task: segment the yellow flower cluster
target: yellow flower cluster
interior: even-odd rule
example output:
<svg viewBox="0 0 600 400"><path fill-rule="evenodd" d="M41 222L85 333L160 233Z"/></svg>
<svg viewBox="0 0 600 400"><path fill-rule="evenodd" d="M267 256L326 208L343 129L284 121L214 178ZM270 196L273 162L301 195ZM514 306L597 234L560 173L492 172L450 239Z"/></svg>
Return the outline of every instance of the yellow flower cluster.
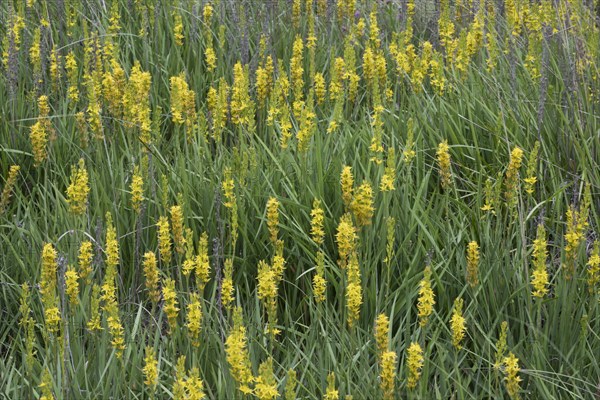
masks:
<svg viewBox="0 0 600 400"><path fill-rule="evenodd" d="M362 303L362 288L360 271L360 267L357 253L353 252L350 257L350 260L347 267L347 280L346 295L347 317L349 327L353 328L359 317L360 313L360 307Z"/></svg>
<svg viewBox="0 0 600 400"><path fill-rule="evenodd" d="M384 174L381 179L380 186L380 190L383 192L387 192L395 190L396 169L395 160L396 160L395 153L395 149L391 146L388 151L386 165L385 169Z"/></svg>
<svg viewBox="0 0 600 400"><path fill-rule="evenodd" d="M197 348L200 344L200 335L202 324L202 306L200 300L200 296L196 293L191 293L190 296L190 300L187 307L187 321L186 326L188 331L188 335L191 340L193 346Z"/></svg>
<svg viewBox="0 0 600 400"><path fill-rule="evenodd" d="M548 283L549 279L546 265L547 257L547 249L546 232L543 224L538 224L536 238L533 243L533 270L531 280L531 284L533 288L532 295L538 298L543 298L548 292Z"/></svg>
<svg viewBox="0 0 600 400"><path fill-rule="evenodd" d="M353 224L351 215L347 213L342 216L338 225L336 237L336 242L338 247L339 259L339 263L342 268L345 268L348 263L350 255L355 249L357 236L356 229Z"/></svg>
<svg viewBox="0 0 600 400"><path fill-rule="evenodd" d="M164 311L167 315L170 331L172 334L177 327L177 319L179 310L178 305L177 294L175 290L175 284L174 279L168 278L164 280L164 285L162 291L164 303Z"/></svg>
<svg viewBox="0 0 600 400"><path fill-rule="evenodd" d="M270 197L267 203L267 212L266 210L267 218L267 224L270 236L271 244L275 245L277 241L279 230L279 207L280 203L276 198Z"/></svg>
<svg viewBox="0 0 600 400"><path fill-rule="evenodd" d="M273 361L270 357L260 365L259 370L259 374L256 378L256 381L254 389L254 395L260 400L275 400L279 395L277 388L277 382L275 376L273 372Z"/></svg>
<svg viewBox="0 0 600 400"><path fill-rule="evenodd" d="M171 240L169 224L168 220L166 216L161 216L157 222L158 232L158 236L159 250L161 261L165 264L170 264L172 254L171 249Z"/></svg>
<svg viewBox="0 0 600 400"><path fill-rule="evenodd" d="M516 206L518 192L517 194L518 187L519 171L522 163L523 151L519 147L515 147L512 151L504 182L505 186L505 200L507 205L512 208L512 207Z"/></svg>
<svg viewBox="0 0 600 400"><path fill-rule="evenodd" d="M377 354L379 358L388 350L389 346L389 337L388 339L389 331L389 321L388 317L384 314L379 314L375 322L375 339L377 347Z"/></svg>
<svg viewBox="0 0 600 400"><path fill-rule="evenodd" d="M472 287L476 287L479 283L479 259L480 261L479 246L476 241L470 241L467 247L467 269L466 267L467 283Z"/></svg>
<svg viewBox="0 0 600 400"><path fill-rule="evenodd" d="M424 271L424 278L420 281L419 286L419 295L417 307L418 307L418 314L419 320L421 327L425 327L427 325L429 317L433 312L433 307L435 304L435 294L431 286L431 269L428 265Z"/></svg>
<svg viewBox="0 0 600 400"><path fill-rule="evenodd" d="M145 378L144 382L148 387L151 393L154 393L159 380L158 369L158 359L157 361L154 348L148 345L145 350L144 365L142 371Z"/></svg>
<svg viewBox="0 0 600 400"><path fill-rule="evenodd" d="M202 291L209 279L210 271L210 264L208 252L208 236L206 232L203 232L199 240L198 249L198 253L196 259L196 274L197 284L200 290Z"/></svg>
<svg viewBox="0 0 600 400"><path fill-rule="evenodd" d="M256 381L252 373L247 345L246 329L243 323L242 308L236 307L233 312L233 326L225 342L226 357L229 364L231 374L238 384L239 390L244 394L248 394L252 393L252 384Z"/></svg>
<svg viewBox="0 0 600 400"><path fill-rule="evenodd" d="M139 129L141 142L146 145L150 145L150 138L151 124L150 117L151 113L150 104L150 90L152 79L151 74L142 70L140 64L136 61L131 69L130 76L125 88L123 95L123 102L124 118L127 124L131 128L135 128Z"/></svg>
<svg viewBox="0 0 600 400"><path fill-rule="evenodd" d="M133 173L130 187L131 197L131 201L132 207L137 214L141 214L142 206L144 199L144 182L140 170L139 166L136 165Z"/></svg>
<svg viewBox="0 0 600 400"><path fill-rule="evenodd" d="M12 195L18 174L20 170L20 165L12 165L9 170L8 176L1 194L0 195L0 216L4 213L10 202L10 199Z"/></svg>
<svg viewBox="0 0 600 400"><path fill-rule="evenodd" d="M69 268L65 273L65 292L69 299L70 304L73 308L79 304L79 281L78 283L79 277L78 272L71 268Z"/></svg>
<svg viewBox="0 0 600 400"><path fill-rule="evenodd" d="M182 255L185 249L186 240L184 236L184 230L183 213L181 205L175 205L170 208L171 222L171 229L176 252Z"/></svg>
<svg viewBox="0 0 600 400"><path fill-rule="evenodd" d="M185 75L182 71L181 75L170 77L171 110L173 123L180 125L184 124L188 129L192 129L196 122L197 117L196 112L196 95L194 91L190 89L185 77ZM191 132L188 132L188 139L191 139Z"/></svg>
<svg viewBox="0 0 600 400"><path fill-rule="evenodd" d="M48 97L44 95L39 97L38 102L39 116L37 122L31 126L29 135L32 147L34 158L34 164L37 168L47 157L47 148L48 140L52 137L53 132L50 120L48 116L50 109L48 105Z"/></svg>
<svg viewBox="0 0 600 400"><path fill-rule="evenodd" d="M448 144L446 140L445 140L439 144L436 154L438 165L440 171L441 183L442 188L448 189L452 184L451 161Z"/></svg>
<svg viewBox="0 0 600 400"><path fill-rule="evenodd" d="M421 375L421 368L423 367L424 363L423 351L420 345L416 342L412 342L407 350L407 375L408 373L407 381L407 385L408 389L414 389L417 385Z"/></svg>
<svg viewBox="0 0 600 400"><path fill-rule="evenodd" d="M354 192L354 196L350 207L356 219L358 227L369 225L371 224L371 220L374 212L373 199L373 191L371 185L365 180Z"/></svg>
<svg viewBox="0 0 600 400"><path fill-rule="evenodd" d="M51 243L47 243L43 246L41 258L41 268L40 293L42 296L42 303L44 308L45 326L48 333L53 333L58 330L60 319L60 312L57 306L56 290L57 286L57 253L54 247Z"/></svg>
<svg viewBox="0 0 600 400"><path fill-rule="evenodd" d="M87 206L87 202L89 191L90 191L88 175L83 157L78 161L78 166L72 168L70 183L66 193L67 195L67 202L72 213L76 215L81 215L85 213Z"/></svg>
<svg viewBox="0 0 600 400"><path fill-rule="evenodd" d="M335 373L331 371L328 375L327 379L328 385L325 393L323 396L323 400L339 400L339 393L337 389L336 390L335 379Z"/></svg>
<svg viewBox="0 0 600 400"><path fill-rule="evenodd" d="M505 356L503 363L504 367L506 388L509 395L511 399L519 399L520 383L522 380L518 375L520 369L518 365L519 361L511 351L506 358Z"/></svg>
<svg viewBox="0 0 600 400"><path fill-rule="evenodd" d="M466 331L466 320L463 315L463 304L464 302L462 298L457 298L454 303L454 308L452 316L450 321L450 325L452 334L452 342L454 347L459 351L462 347L461 343L465 337Z"/></svg>
<svg viewBox="0 0 600 400"><path fill-rule="evenodd" d="M143 271L145 279L145 286L149 293L150 298L154 304L157 304L160 299L159 280L159 271L157 265L156 257L154 252L150 251L144 254L143 265Z"/></svg>
<svg viewBox="0 0 600 400"><path fill-rule="evenodd" d="M380 370L380 386L383 396L383 400L393 400L396 398L395 393L396 364L397 360L397 356L396 352L392 351L386 351L381 355Z"/></svg>
<svg viewBox="0 0 600 400"><path fill-rule="evenodd" d="M340 181L342 192L342 197L345 208L349 210L353 199L354 193L353 194L354 178L352 172L351 166L345 166L342 170Z"/></svg>
<svg viewBox="0 0 600 400"><path fill-rule="evenodd" d="M597 290L598 283L600 282L600 241L596 240L594 243L593 249L588 260L587 267L588 267L587 272L588 277L587 280L588 285L590 294L594 294Z"/></svg>

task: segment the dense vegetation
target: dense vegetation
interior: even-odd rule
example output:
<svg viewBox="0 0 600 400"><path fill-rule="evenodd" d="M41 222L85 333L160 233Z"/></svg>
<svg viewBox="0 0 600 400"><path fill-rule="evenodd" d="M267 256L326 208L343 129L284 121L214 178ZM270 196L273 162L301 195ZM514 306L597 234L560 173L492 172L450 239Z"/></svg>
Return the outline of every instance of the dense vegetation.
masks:
<svg viewBox="0 0 600 400"><path fill-rule="evenodd" d="M600 246L597 235L600 219L600 2L588 0L454 0L431 1L307 0L155 0L10 0L0 3L1 78L0 87L0 397L11 399L139 399L143 398L210 399L593 398L600 395Z"/></svg>

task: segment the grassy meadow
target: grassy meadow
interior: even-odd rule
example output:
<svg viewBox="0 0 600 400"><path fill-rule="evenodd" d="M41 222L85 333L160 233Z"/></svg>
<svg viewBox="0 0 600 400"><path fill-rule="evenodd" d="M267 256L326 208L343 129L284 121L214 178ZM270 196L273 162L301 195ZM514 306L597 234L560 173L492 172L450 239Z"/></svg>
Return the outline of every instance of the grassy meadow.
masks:
<svg viewBox="0 0 600 400"><path fill-rule="evenodd" d="M385 399L600 399L600 52L600 2L596 0L234 0L7 0L0 3L0 399Z"/></svg>

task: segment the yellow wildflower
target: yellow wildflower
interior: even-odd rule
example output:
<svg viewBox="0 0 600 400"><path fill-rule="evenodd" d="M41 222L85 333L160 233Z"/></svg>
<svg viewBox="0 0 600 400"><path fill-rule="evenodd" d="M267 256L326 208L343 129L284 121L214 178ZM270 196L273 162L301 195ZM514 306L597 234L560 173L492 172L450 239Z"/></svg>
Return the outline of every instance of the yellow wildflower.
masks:
<svg viewBox="0 0 600 400"><path fill-rule="evenodd" d="M144 200L144 184L143 179L141 175L139 166L135 165L130 187L131 197L131 201L132 207L137 214L140 214L142 209L142 204Z"/></svg>
<svg viewBox="0 0 600 400"><path fill-rule="evenodd" d="M408 354L407 359L407 366L408 380L407 385L408 389L414 389L417 385L421 375L421 368L423 367L424 363L423 351L420 345L416 342L412 342L407 351Z"/></svg>
<svg viewBox="0 0 600 400"><path fill-rule="evenodd" d="M504 182L505 184L505 198L506 204L512 207L516 205L519 174L519 170L521 166L522 161L523 151L519 147L515 147L512 151Z"/></svg>
<svg viewBox="0 0 600 400"><path fill-rule="evenodd" d="M433 307L435 304L435 294L431 286L431 269L428 265L424 271L424 278L420 281L419 285L420 287L419 292L418 305L418 313L420 324L424 328L427 324L428 320L430 316L433 312Z"/></svg>
<svg viewBox="0 0 600 400"><path fill-rule="evenodd" d="M171 110L173 123L180 125L185 124L190 130L194 125L197 119L196 110L196 96L194 91L190 89L184 75L183 71L180 75L171 77L170 82ZM188 132L188 138L190 138L190 132Z"/></svg>
<svg viewBox="0 0 600 400"><path fill-rule="evenodd" d="M69 303L70 301L71 306L75 307L79 302L79 281L78 283L79 275L74 269L70 268L65 272L65 284L66 288L65 292L69 298Z"/></svg>
<svg viewBox="0 0 600 400"><path fill-rule="evenodd" d="M356 219L358 227L372 224L370 223L374 212L373 201L373 193L371 185L365 180L356 190L350 207Z"/></svg>
<svg viewBox="0 0 600 400"><path fill-rule="evenodd" d="M168 278L164 280L164 285L162 290L164 303L164 310L167 316L170 329L172 333L177 327L177 318L179 310L178 305L177 294L175 290L175 284L174 279Z"/></svg>
<svg viewBox="0 0 600 400"><path fill-rule="evenodd" d="M393 400L396 398L395 393L396 364L397 355L395 351L386 351L381 355L380 376L380 386L383 396L383 400Z"/></svg>
<svg viewBox="0 0 600 400"><path fill-rule="evenodd" d="M193 346L197 348L200 344L200 335L202 324L202 306L200 300L200 296L196 293L192 293L190 296L190 301L187 308L187 322L186 326L188 331L188 335L191 340Z"/></svg>
<svg viewBox="0 0 600 400"><path fill-rule="evenodd" d="M375 322L375 339L377 347L377 354L380 359L383 355L389 348L389 337L388 339L389 331L389 321L388 317L384 314L379 314Z"/></svg>
<svg viewBox="0 0 600 400"><path fill-rule="evenodd" d="M196 274L197 284L201 291L202 290L210 278L210 264L208 252L208 236L206 232L203 232L200 238L198 246L198 254L196 258Z"/></svg>
<svg viewBox="0 0 600 400"><path fill-rule="evenodd" d="M439 144L436 154L441 178L441 184L442 188L446 189L450 187L452 183L451 162L448 143L445 139L444 141Z"/></svg>
<svg viewBox="0 0 600 400"><path fill-rule="evenodd" d="M519 397L520 385L521 379L518 375L520 369L518 364L519 360L517 359L511 351L504 359L504 367L506 387L508 393L511 399L518 399Z"/></svg>
<svg viewBox="0 0 600 400"><path fill-rule="evenodd" d="M0 196L0 215L2 215L8 206L10 202L10 198L11 198L17 177L17 175L20 169L20 165L12 165L9 170L8 176L5 183L4 187Z"/></svg>
<svg viewBox="0 0 600 400"><path fill-rule="evenodd" d="M494 367L495 370L499 370L503 363L504 355L506 351L507 347L507 342L508 324L506 320L501 323L501 330L499 338L496 344L496 351Z"/></svg>
<svg viewBox="0 0 600 400"><path fill-rule="evenodd" d="M340 180L342 191L342 197L344 205L347 211L349 209L353 200L353 190L354 180L351 167L345 165L342 171Z"/></svg>
<svg viewBox="0 0 600 400"><path fill-rule="evenodd" d="M450 323L452 334L452 342L454 347L459 351L462 347L461 343L465 336L466 330L466 321L463 315L463 304L464 302L462 298L457 298L454 303L454 308Z"/></svg>
<svg viewBox="0 0 600 400"><path fill-rule="evenodd" d="M183 217L182 207L179 205L175 205L170 208L171 220L171 228L173 237L173 241L175 245L175 249L177 253L182 254L185 249L186 240L184 236Z"/></svg>
<svg viewBox="0 0 600 400"><path fill-rule="evenodd" d="M356 229L353 225L351 215L347 213L341 217L337 230L336 239L340 260L339 258L339 263L342 268L345 268L349 257L355 248L355 242L357 238Z"/></svg>
<svg viewBox="0 0 600 400"><path fill-rule="evenodd" d="M145 286L149 292L149 296L152 302L156 304L160 300L159 279L159 271L157 266L156 257L154 252L151 251L144 254L143 267L143 271L145 279Z"/></svg>
<svg viewBox="0 0 600 400"><path fill-rule="evenodd" d="M168 220L166 216L161 216L157 224L158 230L158 237L160 257L163 263L167 264L170 262L172 253L171 252L171 240L170 233L169 224Z"/></svg>
<svg viewBox="0 0 600 400"><path fill-rule="evenodd" d="M76 215L81 215L85 213L87 205L87 200L90 189L88 182L88 176L83 157L79 161L77 168L73 167L71 174L71 182L67 190L67 202L72 213Z"/></svg>
<svg viewBox="0 0 600 400"><path fill-rule="evenodd" d="M254 391L255 396L260 400L272 400L276 399L279 395L277 388L277 382L275 378L273 371L272 358L268 358L267 360L262 363L259 368L259 374L256 380Z"/></svg>
<svg viewBox="0 0 600 400"><path fill-rule="evenodd" d="M183 41L185 37L184 34L184 29L182 17L179 13L178 13L174 15L174 21L173 34L176 46L183 46Z"/></svg>
<svg viewBox="0 0 600 400"><path fill-rule="evenodd" d="M231 374L238 384L239 390L244 394L248 394L252 393L252 385L255 379L252 373L247 346L246 328L243 324L242 308L235 307L233 313L233 326L225 342L226 357L229 365Z"/></svg>
<svg viewBox="0 0 600 400"><path fill-rule="evenodd" d="M278 200L274 197L270 197L267 203L267 224L269 231L270 235L270 239L273 244L277 243L277 238L279 230L278 226L279 224L279 213L278 209L280 204Z"/></svg>
<svg viewBox="0 0 600 400"><path fill-rule="evenodd" d="M159 380L158 371L158 361L156 357L154 348L150 346L146 346L145 351L144 366L142 370L145 377L144 383L147 385L151 393L154 393Z"/></svg>
<svg viewBox="0 0 600 400"><path fill-rule="evenodd" d="M94 283L92 287L91 301L90 310L91 313L90 318L87 322L86 326L89 331L93 332L102 330L100 318L100 293L101 287Z"/></svg>
<svg viewBox="0 0 600 400"><path fill-rule="evenodd" d="M323 227L324 221L324 212L321 206L321 200L315 199L313 203L313 207L311 211L311 235L314 242L318 245L322 245L325 237L325 232Z"/></svg>
<svg viewBox="0 0 600 400"><path fill-rule="evenodd" d="M600 241L596 240L594 244L592 252L588 260L587 267L587 273L588 277L587 281L589 289L590 294L593 294L597 289L598 284L600 281Z"/></svg>
<svg viewBox="0 0 600 400"><path fill-rule="evenodd" d="M328 375L327 379L328 385L325 393L323 397L323 400L339 400L339 393L337 389L336 390L335 379L335 373L331 371Z"/></svg>
<svg viewBox="0 0 600 400"><path fill-rule="evenodd" d="M470 286L473 287L477 286L479 283L479 261L480 257L479 252L479 246L476 241L472 241L468 243L467 252L467 269L466 267L467 275L467 281Z"/></svg>
<svg viewBox="0 0 600 400"><path fill-rule="evenodd" d="M531 284L533 288L532 295L541 299L548 293L548 274L546 265L547 257L547 249L546 232L542 223L537 226L537 234L533 244L533 262L534 266L531 279Z"/></svg>

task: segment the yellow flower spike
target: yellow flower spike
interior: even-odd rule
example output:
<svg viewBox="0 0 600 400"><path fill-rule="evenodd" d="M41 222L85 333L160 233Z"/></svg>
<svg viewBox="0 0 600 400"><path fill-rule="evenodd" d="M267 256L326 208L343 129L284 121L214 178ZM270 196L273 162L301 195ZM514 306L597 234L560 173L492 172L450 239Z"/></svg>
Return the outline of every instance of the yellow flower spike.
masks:
<svg viewBox="0 0 600 400"><path fill-rule="evenodd" d="M159 272L156 259L155 253L150 251L144 254L143 265L143 271L145 279L145 286L149 293L150 298L154 304L158 303L160 299L159 280Z"/></svg>
<svg viewBox="0 0 600 400"><path fill-rule="evenodd" d="M407 388L410 390L416 388L421 376L421 370L424 364L423 350L420 345L416 342L412 342L407 350Z"/></svg>
<svg viewBox="0 0 600 400"><path fill-rule="evenodd" d="M200 238L198 246L198 253L196 259L196 274L197 284L201 292L210 278L210 264L208 252L208 236L206 232L203 232Z"/></svg>
<svg viewBox="0 0 600 400"><path fill-rule="evenodd" d="M144 199L144 184L140 169L138 165L135 165L130 186L131 198L131 204L134 211L139 215L141 212Z"/></svg>
<svg viewBox="0 0 600 400"><path fill-rule="evenodd" d="M52 380L49 369L45 367L42 372L41 381L39 387L41 390L41 395L40 400L54 400L55 398L52 392L53 385Z"/></svg>
<svg viewBox="0 0 600 400"><path fill-rule="evenodd" d="M355 217L359 227L364 226L371 225L371 221L374 212L373 199L373 191L371 185L365 180L356 190L350 207Z"/></svg>
<svg viewBox="0 0 600 400"><path fill-rule="evenodd" d="M144 382L147 387L152 394L155 392L157 386L159 381L158 368L158 359L157 361L154 348L148 345L145 349L144 366L142 370L145 378Z"/></svg>
<svg viewBox="0 0 600 400"><path fill-rule="evenodd" d="M90 310L90 318L86 324L87 329L92 332L102 330L100 315L100 295L101 287L94 283L92 287L91 301Z"/></svg>
<svg viewBox="0 0 600 400"><path fill-rule="evenodd" d="M184 31L182 16L178 13L177 12L174 16L174 21L173 34L176 46L183 46L183 42L185 38Z"/></svg>
<svg viewBox="0 0 600 400"><path fill-rule="evenodd" d="M384 174L381 179L380 186L380 191L385 192L393 191L395 188L396 171L395 160L395 150L392 146L388 150L385 171L384 169Z"/></svg>
<svg viewBox="0 0 600 400"><path fill-rule="evenodd" d="M519 182L519 170L521 166L522 162L523 152L519 147L515 147L511 153L509 164L507 170L504 181L505 187L505 200L507 205L512 208L512 207L516 206L518 193L517 193Z"/></svg>
<svg viewBox="0 0 600 400"><path fill-rule="evenodd" d="M548 293L548 288L549 280L546 263L547 261L547 249L546 232L542 223L537 226L537 233L533 245L533 270L531 278L532 292L533 297L542 298Z"/></svg>
<svg viewBox="0 0 600 400"><path fill-rule="evenodd" d="M68 267L70 268L65 272L65 284L66 288L65 293L69 298L69 302L72 308L79 304L79 276L77 272L72 267Z"/></svg>
<svg viewBox="0 0 600 400"><path fill-rule="evenodd" d="M540 142L536 140L534 147L531 152L528 158L527 172L526 176L528 176L524 179L525 185L525 191L529 194L533 195L535 189L535 185L537 181L537 176L536 178L538 155L540 146Z"/></svg>
<svg viewBox="0 0 600 400"><path fill-rule="evenodd" d="M184 219L182 207L179 205L175 205L170 208L171 222L171 229L176 252L179 254L183 254L185 250L186 240L184 236L184 224L183 219Z"/></svg>
<svg viewBox="0 0 600 400"><path fill-rule="evenodd" d="M328 386L327 386L325 394L323 396L323 400L339 400L339 393L337 389L336 390L336 385L335 381L336 381L334 372L330 372L327 378Z"/></svg>
<svg viewBox="0 0 600 400"><path fill-rule="evenodd" d="M150 72L144 72L141 68L140 63L136 61L130 71L130 76L123 93L122 106L124 113L123 117L127 126L131 129L135 129L139 130L139 140L146 146L150 144L151 140L151 116L150 93L152 78Z"/></svg>
<svg viewBox="0 0 600 400"><path fill-rule="evenodd" d="M252 393L252 385L256 381L252 373L247 344L248 341L246 333L246 329L244 325L242 311L240 307L235 307L233 311L233 326L225 342L225 348L227 361L230 367L230 371L231 375L238 384L238 389L244 394L248 394Z"/></svg>
<svg viewBox="0 0 600 400"><path fill-rule="evenodd" d="M57 252L52 244L48 243L42 248L41 263L40 292L42 296L42 303L44 310L44 314L45 328L48 333L53 333L58 331L60 319L60 312L57 306L56 290L57 286Z"/></svg>
<svg viewBox="0 0 600 400"><path fill-rule="evenodd" d="M467 283L472 287L476 287L479 283L479 260L480 262L479 246L476 241L470 241L467 247L467 264L466 273Z"/></svg>
<svg viewBox="0 0 600 400"><path fill-rule="evenodd" d="M271 357L270 357L260 365L259 370L259 374L256 380L254 391L255 396L260 400L275 400L279 395L277 388L277 382L273 370L273 361Z"/></svg>
<svg viewBox="0 0 600 400"><path fill-rule="evenodd" d="M463 306L464 302L462 298L457 298L454 302L454 308L450 322L450 324L452 335L452 342L454 347L459 351L462 347L461 341L462 342L465 336L466 332L466 320L463 315Z"/></svg>
<svg viewBox="0 0 600 400"><path fill-rule="evenodd" d="M270 197L267 203L267 224L270 235L270 239L272 244L276 244L279 231L279 207L280 203L276 198Z"/></svg>
<svg viewBox="0 0 600 400"><path fill-rule="evenodd" d="M190 296L190 300L187 307L187 321L186 326L188 331L188 335L194 347L198 347L200 344L200 336L202 325L202 318L203 318L201 301L198 293L191 293Z"/></svg>
<svg viewBox="0 0 600 400"><path fill-rule="evenodd" d="M518 375L520 369L518 365L519 361L511 351L506 358L503 359L505 378L506 388L509 395L511 399L519 399L520 383L522 380Z"/></svg>
<svg viewBox="0 0 600 400"><path fill-rule="evenodd" d="M362 297L362 289L359 263L357 254L354 251L350 257L347 269L347 276L346 299L347 316L348 326L352 329L358 320L360 315L360 308L363 302Z"/></svg>
<svg viewBox="0 0 600 400"><path fill-rule="evenodd" d="M431 269L428 265L424 271L424 278L420 281L419 285L420 287L419 292L418 305L417 303L419 320L421 328L427 325L429 317L433 312L433 307L435 304L435 294L431 286Z"/></svg>
<svg viewBox="0 0 600 400"><path fill-rule="evenodd" d="M324 212L321 206L320 200L316 199L313 202L313 207L311 211L311 235L314 242L319 246L323 244L324 239L325 235L324 226Z"/></svg>
<svg viewBox="0 0 600 400"><path fill-rule="evenodd" d="M326 84L325 79L322 73L316 73L313 80L314 80L314 86L317 103L317 105L321 105L324 103L326 96Z"/></svg>
<svg viewBox="0 0 600 400"><path fill-rule="evenodd" d="M49 139L53 133L51 124L48 116L49 110L48 101L48 97L44 95L39 97L38 102L39 116L37 122L31 126L29 135L34 157L34 166L39 166L47 157L47 147Z"/></svg>
<svg viewBox="0 0 600 400"><path fill-rule="evenodd" d="M344 166L342 170L340 181L341 186L342 190L342 197L345 208L349 211L352 201L353 201L354 179L352 172L351 166Z"/></svg>
<svg viewBox="0 0 600 400"><path fill-rule="evenodd" d="M165 264L169 264L171 260L172 255L171 248L171 240L169 224L168 220L166 216L161 216L157 224L158 230L158 234L159 250L161 261Z"/></svg>
<svg viewBox="0 0 600 400"><path fill-rule="evenodd" d="M170 82L171 110L173 123L177 125L185 125L188 129L188 140L191 139L191 132L197 120L196 107L196 95L194 91L190 89L183 72L180 75L171 77Z"/></svg>
<svg viewBox="0 0 600 400"><path fill-rule="evenodd" d="M11 198L18 174L20 170L20 165L12 165L9 170L8 176L1 194L0 195L0 216L4 213L10 202L10 198Z"/></svg>
<svg viewBox="0 0 600 400"><path fill-rule="evenodd" d="M383 355L389 348L389 337L388 339L389 331L389 321L388 317L384 314L379 314L375 322L375 339L377 347L377 354L379 359L381 359Z"/></svg>
<svg viewBox="0 0 600 400"><path fill-rule="evenodd" d="M593 294L598 291L598 284L600 281L600 241L596 240L594 243L593 249L588 260L587 267L587 281L590 294L594 295Z"/></svg>
<svg viewBox="0 0 600 400"><path fill-rule="evenodd" d="M319 303L325 301L326 297L327 282L324 276L324 254L322 250L319 250L316 257L316 272L313 278L313 295L316 302Z"/></svg>
<svg viewBox="0 0 600 400"><path fill-rule="evenodd" d="M352 222L352 218L350 214L346 213L341 218L337 229L336 240L339 256L339 263L342 268L346 267L350 255L355 249L357 237L356 230Z"/></svg>
<svg viewBox="0 0 600 400"><path fill-rule="evenodd" d="M292 57L290 61L290 82L293 89L294 97L294 101L301 101L303 97L304 83L303 77L304 71L303 66L303 52L304 46L303 41L300 35L296 35L293 45Z"/></svg>
<svg viewBox="0 0 600 400"><path fill-rule="evenodd" d="M175 284L174 279L168 278L164 280L164 285L162 291L164 303L164 311L167 316L170 330L171 333L173 333L177 327L177 319L179 311L178 305L177 294L175 288Z"/></svg>
<svg viewBox="0 0 600 400"><path fill-rule="evenodd" d="M235 299L234 298L235 290L233 284L233 259L227 258L224 264L224 275L222 283L222 287L221 300L224 307L228 310L233 304Z"/></svg>
<svg viewBox="0 0 600 400"><path fill-rule="evenodd" d="M452 184L451 161L448 144L446 140L445 140L439 144L436 153L438 165L440 172L440 177L441 185L443 189L448 189Z"/></svg>
<svg viewBox="0 0 600 400"><path fill-rule="evenodd" d="M76 215L81 215L85 213L87 206L87 202L89 191L90 191L88 174L85 165L84 159L82 157L78 163L78 167L72 167L70 184L66 191L67 197L67 202L69 206L70 212Z"/></svg>
<svg viewBox="0 0 600 400"><path fill-rule="evenodd" d="M187 391L187 395L186 400L201 400L206 398L204 391L204 383L200 377L200 373L197 367L193 367L190 371L187 378L185 385Z"/></svg>
<svg viewBox="0 0 600 400"><path fill-rule="evenodd" d="M380 386L383 396L383 400L392 400L396 399L395 392L396 366L397 358L396 352L392 351L386 351L381 355L380 374Z"/></svg>

